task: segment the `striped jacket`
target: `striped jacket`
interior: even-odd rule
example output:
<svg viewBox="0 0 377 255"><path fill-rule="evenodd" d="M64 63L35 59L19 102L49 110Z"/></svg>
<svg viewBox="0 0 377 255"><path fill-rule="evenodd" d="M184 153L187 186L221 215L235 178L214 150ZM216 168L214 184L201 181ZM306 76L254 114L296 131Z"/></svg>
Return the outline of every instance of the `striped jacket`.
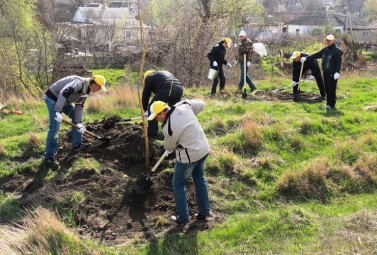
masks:
<svg viewBox="0 0 377 255"><path fill-rule="evenodd" d="M90 92L89 82L91 78L84 78L77 76L68 76L57 81L49 87L45 94L51 99L56 102L55 109L56 112L62 112L63 107L74 102L75 104L75 121L80 124L82 121L83 108L85 100Z"/></svg>

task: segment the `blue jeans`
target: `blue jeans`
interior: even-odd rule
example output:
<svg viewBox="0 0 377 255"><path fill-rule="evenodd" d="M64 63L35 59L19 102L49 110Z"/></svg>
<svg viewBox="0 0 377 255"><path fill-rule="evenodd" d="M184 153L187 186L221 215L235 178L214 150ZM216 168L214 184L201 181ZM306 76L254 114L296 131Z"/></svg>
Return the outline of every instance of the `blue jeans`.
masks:
<svg viewBox="0 0 377 255"><path fill-rule="evenodd" d="M242 63L240 63L240 68L241 72L240 77L239 88L241 91L244 85L244 64ZM251 91L256 90L256 88L249 76L246 74L246 81L249 86L249 87ZM246 68L246 72L247 74L248 69L247 65Z"/></svg>
<svg viewBox="0 0 377 255"><path fill-rule="evenodd" d="M172 182L174 196L178 213L177 222L180 223L188 223L190 219L187 201L186 187L188 179L192 176L194 182L195 190L196 200L198 207L198 214L208 216L210 213L210 208L208 194L208 190L206 181L204 177L204 167L206 159L208 154L201 159L196 162L192 163L181 163L176 161L175 169Z"/></svg>
<svg viewBox="0 0 377 255"><path fill-rule="evenodd" d="M60 128L60 123L54 120L55 114L55 104L57 103L45 95L44 98L48 109L49 121L49 127L46 140L46 147L44 155L45 158L49 158L53 157L56 153L58 145L58 140L57 135ZM76 128L72 128L72 143L73 147L81 143L82 139L82 135L78 131ZM72 119L72 123L76 123L74 119L75 113L75 109L73 105L70 104L63 107L62 111Z"/></svg>

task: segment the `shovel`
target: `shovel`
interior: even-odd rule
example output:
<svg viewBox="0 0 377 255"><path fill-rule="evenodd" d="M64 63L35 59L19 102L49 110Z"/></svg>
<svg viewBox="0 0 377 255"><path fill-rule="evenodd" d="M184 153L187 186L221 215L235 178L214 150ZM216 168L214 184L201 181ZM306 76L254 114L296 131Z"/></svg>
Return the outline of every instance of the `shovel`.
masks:
<svg viewBox="0 0 377 255"><path fill-rule="evenodd" d="M101 137L87 130L86 129L85 133L99 140L106 140L104 141L109 140L105 137ZM64 119L63 118L62 122L71 126L72 127L76 128L78 130L80 129L77 125L70 122Z"/></svg>
<svg viewBox="0 0 377 255"><path fill-rule="evenodd" d="M148 192L153 184L153 183L150 178L151 178L152 175L161 163L168 155L169 154L166 150L163 154L151 170L146 176L144 175L136 180L136 184L135 191L137 194L144 194Z"/></svg>
<svg viewBox="0 0 377 255"><path fill-rule="evenodd" d="M284 90L288 88L297 86L301 81L302 76L303 68L305 62L303 63L302 64L300 70L300 72L299 81L293 85L292 84L288 86L278 89L271 91L274 93L276 93Z"/></svg>
<svg viewBox="0 0 377 255"><path fill-rule="evenodd" d="M244 54L244 67L243 65L244 71L243 69L244 73L244 82L243 86L244 88L242 94L242 99L246 99L247 97L246 88L245 83L246 85L246 54Z"/></svg>
<svg viewBox="0 0 377 255"><path fill-rule="evenodd" d="M130 121L142 119L142 117L136 117L132 118L123 118L122 121Z"/></svg>

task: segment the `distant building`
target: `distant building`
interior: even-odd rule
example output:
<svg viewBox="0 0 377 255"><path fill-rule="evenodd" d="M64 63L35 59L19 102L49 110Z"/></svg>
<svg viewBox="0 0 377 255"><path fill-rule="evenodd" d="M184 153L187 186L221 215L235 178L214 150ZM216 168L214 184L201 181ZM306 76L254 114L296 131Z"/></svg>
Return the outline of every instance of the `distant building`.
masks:
<svg viewBox="0 0 377 255"><path fill-rule="evenodd" d="M364 42L377 43L377 36L376 38L377 27L367 24L362 18L353 16L349 16L351 22L347 22L346 15L341 14L329 13L317 13L308 16L304 16L296 18L290 21L285 24L287 27L286 32L290 34L303 35L314 35L322 31L326 27L330 26L334 28L337 33L351 33L351 26L352 28L352 33L354 41Z"/></svg>
<svg viewBox="0 0 377 255"><path fill-rule="evenodd" d="M95 42L100 43L117 42L122 41L129 44L140 42L140 23L137 17L137 6L131 4L127 1L111 1L106 8L103 4L95 3L90 4L87 6L78 8L71 21L72 24L76 24L78 29L77 34L72 36L76 37L80 40L82 36L95 37ZM145 38L149 36L150 27L144 24L142 26Z"/></svg>

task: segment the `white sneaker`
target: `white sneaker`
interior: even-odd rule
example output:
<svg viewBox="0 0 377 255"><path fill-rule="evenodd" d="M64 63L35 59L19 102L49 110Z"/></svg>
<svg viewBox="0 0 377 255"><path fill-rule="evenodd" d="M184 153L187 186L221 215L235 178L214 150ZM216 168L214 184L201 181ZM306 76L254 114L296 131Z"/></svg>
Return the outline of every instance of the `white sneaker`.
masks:
<svg viewBox="0 0 377 255"><path fill-rule="evenodd" d="M331 110L333 108L331 106L327 105L326 106L326 110Z"/></svg>

